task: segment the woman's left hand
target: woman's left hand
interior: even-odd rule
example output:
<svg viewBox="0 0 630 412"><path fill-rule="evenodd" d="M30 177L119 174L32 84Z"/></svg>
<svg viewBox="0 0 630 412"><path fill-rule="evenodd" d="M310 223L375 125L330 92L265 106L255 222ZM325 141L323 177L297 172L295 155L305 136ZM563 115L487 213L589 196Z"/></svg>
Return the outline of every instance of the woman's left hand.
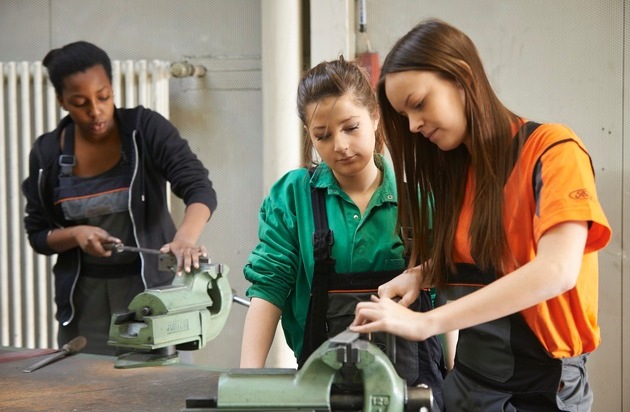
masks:
<svg viewBox="0 0 630 412"><path fill-rule="evenodd" d="M182 276L182 270L187 273L191 271L191 266L198 270L199 266L199 257L203 258L207 257L207 252L205 246L202 245L198 246L188 242L180 241L175 239L170 243L166 244L160 248L160 253L169 253L175 256L177 261L176 276Z"/></svg>

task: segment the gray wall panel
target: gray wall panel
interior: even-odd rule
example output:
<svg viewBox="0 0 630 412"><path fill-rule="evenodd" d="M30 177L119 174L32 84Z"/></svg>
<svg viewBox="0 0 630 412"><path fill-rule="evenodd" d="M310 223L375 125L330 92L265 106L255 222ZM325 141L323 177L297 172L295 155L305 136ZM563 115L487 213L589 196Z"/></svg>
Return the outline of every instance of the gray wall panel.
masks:
<svg viewBox="0 0 630 412"><path fill-rule="evenodd" d="M51 15L52 39L55 47L75 40L78 35L82 36L87 40L106 45L109 53L117 59L155 58L154 56L167 60L175 60L190 56L209 56L260 55L260 2L252 0L227 1L223 0L185 0L176 2L164 0L114 0L103 2L76 0L51 0L52 8Z"/></svg>
<svg viewBox="0 0 630 412"><path fill-rule="evenodd" d="M45 0L25 1L8 0L0 2L0 61L24 61L41 60L50 47L50 22L49 1Z"/></svg>

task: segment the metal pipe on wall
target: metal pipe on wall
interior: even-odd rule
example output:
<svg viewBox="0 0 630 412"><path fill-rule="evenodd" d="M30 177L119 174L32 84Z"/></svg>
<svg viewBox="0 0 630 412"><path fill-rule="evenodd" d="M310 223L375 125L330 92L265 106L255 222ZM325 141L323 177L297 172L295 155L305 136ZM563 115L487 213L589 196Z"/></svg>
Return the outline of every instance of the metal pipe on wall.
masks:
<svg viewBox="0 0 630 412"><path fill-rule="evenodd" d="M50 309L50 304L53 300L53 296L48 294L49 290L45 286L50 278L48 264L49 260L46 256L39 254L30 252L34 261L34 269L32 273L34 278L34 291L33 295L35 299L35 330L42 331L46 331L35 336L35 347L43 348L49 346L50 341L49 337L56 335L50 332L51 326L56 323L53 320L54 314ZM32 135L33 137L42 135L47 130L53 130L44 126L46 109L50 108L54 109L56 103L55 99L51 99L54 95L54 90L52 86L45 78L42 62L33 62L31 69L31 76L33 84L33 126ZM24 149L30 151L31 140L28 139L29 146ZM28 166L24 161L25 174ZM30 245L25 243L25 248L30 249ZM47 104L44 103L46 96L48 97ZM26 156L26 151L21 156ZM48 93L44 93L47 89Z"/></svg>
<svg viewBox="0 0 630 412"><path fill-rule="evenodd" d="M301 127L296 108L296 92L301 72L301 2L293 0L263 0L261 4L262 82L263 140L263 193L266 194L273 183L287 171L300 166Z"/></svg>
<svg viewBox="0 0 630 412"><path fill-rule="evenodd" d="M9 338L9 333L10 329L8 320L9 318L9 282L8 275L4 275L0 277L0 320L0 345L4 346L8 346L12 343ZM5 274L9 273L8 255L9 253L8 241L3 239L8 239L8 208L6 202L0 202L0 273ZM8 182L8 173L5 167L0 168L0 195L4 196L7 192ZM5 125L7 120L5 120L5 107L4 103L5 99L1 97L0 102L0 130L4 135ZM4 76L5 70L5 65L0 62L0 92L0 96L5 96ZM4 142L0 146L0 159L7 159L7 153ZM3 140L7 138L3 136Z"/></svg>
<svg viewBox="0 0 630 412"><path fill-rule="evenodd" d="M20 273L22 277L22 291L21 296L23 304L23 326L27 331L35 330L35 303L34 296L35 286L34 263L33 259L34 253L22 231L20 230L15 234L15 238L19 238L21 243L20 249L22 250L20 264ZM21 159L27 158L30 151L32 130L31 125L32 114L31 105L31 75L29 62L24 61L19 64L20 90L19 98L20 110L20 119L19 126L20 134L18 140L18 152ZM20 182L29 175L28 162L19 162L18 177ZM23 345L30 348L35 347L35 335L27 333L23 337ZM17 191L19 208L14 213L18 222L23 209L21 191Z"/></svg>
<svg viewBox="0 0 630 412"><path fill-rule="evenodd" d="M187 61L178 61L172 63L170 67L170 72L172 76L177 78L186 77L204 77L207 72L207 68L202 65L197 65L190 63Z"/></svg>
<svg viewBox="0 0 630 412"><path fill-rule="evenodd" d="M8 182L7 201L9 217L7 220L9 245L20 245L20 231L19 220L14 216L20 206L19 201L20 192L18 172L19 168L18 135L19 137L18 118L18 70L15 62L9 62L6 66L8 103L7 104L8 117L7 122L7 133L9 138L13 137L12 144L7 148ZM17 299L10 299L9 310L7 320L10 326L12 344L19 347L23 346L22 321L22 309L21 302ZM20 266L20 247L10 247L8 253L9 269L8 273L10 294L20 293L22 289L22 272Z"/></svg>
<svg viewBox="0 0 630 412"><path fill-rule="evenodd" d="M262 0L261 5L261 33L263 144L263 195L267 194L270 188L276 180L289 170L299 167L301 162L301 126L296 107L297 86L301 75L301 2L293 0ZM295 358L284 342L280 325L268 358L268 365L288 367L295 365Z"/></svg>

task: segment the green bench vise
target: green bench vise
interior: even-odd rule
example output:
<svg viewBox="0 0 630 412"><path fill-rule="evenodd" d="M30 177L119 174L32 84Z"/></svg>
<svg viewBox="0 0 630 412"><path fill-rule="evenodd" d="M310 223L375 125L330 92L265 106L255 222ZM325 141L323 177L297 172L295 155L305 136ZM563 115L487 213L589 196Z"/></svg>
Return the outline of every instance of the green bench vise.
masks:
<svg viewBox="0 0 630 412"><path fill-rule="evenodd" d="M165 365L179 362L178 350L196 350L204 347L206 343L218 335L226 323L234 297L227 279L229 269L226 265L209 263L208 259L200 259L200 267L182 275L175 277L171 285L148 289L134 297L128 307L128 312L113 315L110 324L108 345L117 347L120 354L115 364L115 368L129 368L146 366ZM173 268L174 258L169 255L159 255L160 267Z"/></svg>
<svg viewBox="0 0 630 412"><path fill-rule="evenodd" d="M425 385L411 387L399 376L387 355L373 343L360 338L359 334L347 330L326 341L312 354L300 370L267 368L263 369L236 369L221 374L217 380L216 398L209 399L189 398L182 412L241 411L356 411L371 412L432 411L434 406L432 391Z"/></svg>

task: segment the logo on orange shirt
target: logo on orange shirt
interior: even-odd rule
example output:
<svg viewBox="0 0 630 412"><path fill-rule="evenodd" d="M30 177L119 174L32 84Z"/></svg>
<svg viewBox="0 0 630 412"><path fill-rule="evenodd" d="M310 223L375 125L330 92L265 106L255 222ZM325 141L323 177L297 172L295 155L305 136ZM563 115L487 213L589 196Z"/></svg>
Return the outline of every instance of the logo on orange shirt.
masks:
<svg viewBox="0 0 630 412"><path fill-rule="evenodd" d="M592 198L591 196L586 189L579 189L569 193L569 197L572 199L577 200L591 200Z"/></svg>

